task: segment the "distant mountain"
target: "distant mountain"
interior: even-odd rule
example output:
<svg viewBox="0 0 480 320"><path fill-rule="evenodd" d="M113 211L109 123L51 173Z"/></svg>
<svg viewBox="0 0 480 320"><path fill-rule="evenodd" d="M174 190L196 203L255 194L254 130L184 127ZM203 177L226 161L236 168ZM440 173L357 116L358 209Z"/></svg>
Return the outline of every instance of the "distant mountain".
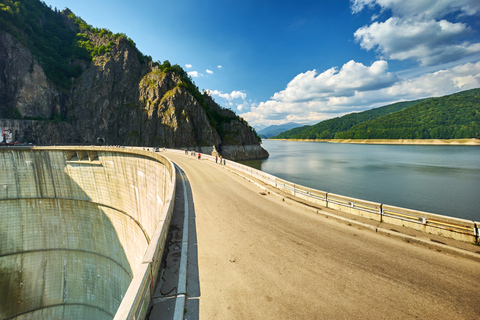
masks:
<svg viewBox="0 0 480 320"><path fill-rule="evenodd" d="M474 89L436 98L432 98L397 112L369 121L358 124L347 131L335 134L335 138L340 139L451 139L480 138L480 89Z"/></svg>
<svg viewBox="0 0 480 320"><path fill-rule="evenodd" d="M272 125L265 128L259 131L258 134L261 138L267 139L273 136L275 136L287 130L301 126L300 124L292 122L291 122L280 125Z"/></svg>
<svg viewBox="0 0 480 320"><path fill-rule="evenodd" d="M299 128L295 128L284 132L274 137L276 139L334 139L337 133L346 131L360 123L371 120L399 111L416 104L425 101L425 99L411 101L394 103L394 104L372 109L358 113L352 113L344 116L326 120L311 126L304 126Z"/></svg>

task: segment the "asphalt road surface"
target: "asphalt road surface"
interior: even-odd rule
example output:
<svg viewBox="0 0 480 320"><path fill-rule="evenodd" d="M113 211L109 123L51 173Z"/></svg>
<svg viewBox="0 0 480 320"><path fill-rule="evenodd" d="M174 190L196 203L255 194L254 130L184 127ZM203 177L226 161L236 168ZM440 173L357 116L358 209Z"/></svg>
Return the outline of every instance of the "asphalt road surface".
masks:
<svg viewBox="0 0 480 320"><path fill-rule="evenodd" d="M279 197L267 194L263 190L220 165L188 155L165 152L167 156L185 172L191 195L191 204L196 247L189 257L188 264L195 266L195 274L188 276L198 278L187 280L187 299L185 319L338 319L480 319L480 262L440 252L346 224L305 211L297 206L288 204Z"/></svg>

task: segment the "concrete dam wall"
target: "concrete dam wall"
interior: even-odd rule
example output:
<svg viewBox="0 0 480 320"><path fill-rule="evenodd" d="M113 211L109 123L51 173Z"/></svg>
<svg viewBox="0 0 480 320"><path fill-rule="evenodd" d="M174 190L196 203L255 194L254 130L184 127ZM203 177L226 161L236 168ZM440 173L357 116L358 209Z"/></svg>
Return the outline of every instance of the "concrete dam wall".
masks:
<svg viewBox="0 0 480 320"><path fill-rule="evenodd" d="M172 163L160 155L149 152L128 149L96 147L86 148L78 147L34 148L14 148L0 148L0 319L103 319L126 318L145 314L161 257L174 199L175 172Z"/></svg>

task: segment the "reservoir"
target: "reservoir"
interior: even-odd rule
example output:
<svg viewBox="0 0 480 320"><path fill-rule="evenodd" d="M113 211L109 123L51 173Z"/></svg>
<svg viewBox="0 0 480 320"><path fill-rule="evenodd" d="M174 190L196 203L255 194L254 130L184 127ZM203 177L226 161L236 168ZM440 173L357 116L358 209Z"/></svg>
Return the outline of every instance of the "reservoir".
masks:
<svg viewBox="0 0 480 320"><path fill-rule="evenodd" d="M243 161L242 163L297 184L336 194L412 209L471 220L480 221L480 146L426 145L380 145L285 141L277 141L263 140L262 146L269 152L270 156L267 160Z"/></svg>

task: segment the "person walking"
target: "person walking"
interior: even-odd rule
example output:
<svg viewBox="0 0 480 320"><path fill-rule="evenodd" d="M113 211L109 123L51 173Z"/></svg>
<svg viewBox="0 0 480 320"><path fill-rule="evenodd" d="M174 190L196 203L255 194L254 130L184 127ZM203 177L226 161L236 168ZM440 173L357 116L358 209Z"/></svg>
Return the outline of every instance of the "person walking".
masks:
<svg viewBox="0 0 480 320"><path fill-rule="evenodd" d="M201 158L201 154L202 153L198 152L198 160L202 159Z"/></svg>

